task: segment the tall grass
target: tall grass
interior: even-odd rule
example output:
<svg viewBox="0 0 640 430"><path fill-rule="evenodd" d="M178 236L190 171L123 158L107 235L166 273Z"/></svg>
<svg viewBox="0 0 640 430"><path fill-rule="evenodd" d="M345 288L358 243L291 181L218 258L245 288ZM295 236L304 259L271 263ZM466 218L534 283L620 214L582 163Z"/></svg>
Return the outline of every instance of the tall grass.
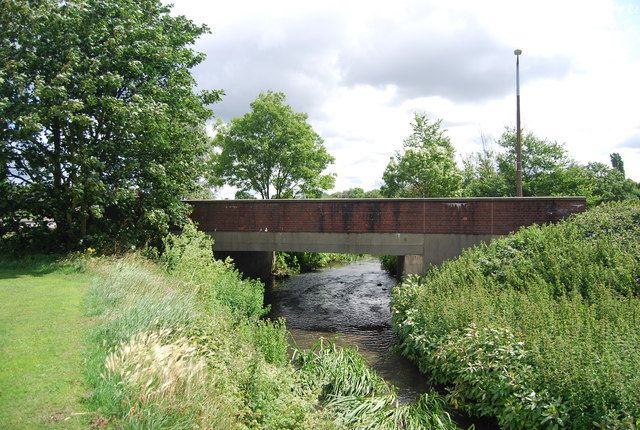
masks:
<svg viewBox="0 0 640 430"><path fill-rule="evenodd" d="M450 401L456 406L475 414L497 416L502 427L509 428L565 426L571 428L603 427L626 428L640 425L640 323L640 204L628 203L603 206L555 225L530 227L515 234L468 251L457 259L434 269L422 278L411 278L393 292L394 329L401 335L403 352L414 360L433 381L451 386Z"/></svg>
<svg viewBox="0 0 640 430"><path fill-rule="evenodd" d="M333 343L321 341L315 348L307 352L297 351L294 359L300 369L303 381L314 391L319 391L326 407L337 416L337 422L346 428L365 429L412 429L453 429L457 428L444 408L444 403L440 396L434 393L422 394L417 401L410 404L400 404L394 388L388 384L367 366L363 358L352 348L338 348Z"/></svg>
<svg viewBox="0 0 640 430"><path fill-rule="evenodd" d="M185 243L175 239L160 266L135 255L99 262L96 269L99 274L90 289L85 302L86 313L95 320L88 340L87 371L90 384L94 387L91 403L114 427L137 428L208 428L231 429L262 428L333 428L332 424L317 407L317 396L297 385L296 373L286 357L286 332L281 322L257 321L264 309L256 304L257 298L247 290L254 282L242 280L238 273L218 263L214 267L205 262L202 271L192 270L197 263L202 243ZM203 273L214 276L221 271L227 283L218 290L219 280L206 278ZM178 243L185 245L183 250L172 249ZM238 292L236 297L228 297L234 290Z"/></svg>

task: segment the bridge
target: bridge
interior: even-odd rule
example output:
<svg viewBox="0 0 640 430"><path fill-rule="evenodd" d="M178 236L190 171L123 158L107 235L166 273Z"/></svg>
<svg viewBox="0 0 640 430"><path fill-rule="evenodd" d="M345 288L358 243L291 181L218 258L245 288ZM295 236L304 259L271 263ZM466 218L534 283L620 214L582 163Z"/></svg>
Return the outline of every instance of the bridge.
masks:
<svg viewBox="0 0 640 430"><path fill-rule="evenodd" d="M431 265L436 265L459 254L466 248L515 231L524 226L554 222L575 213L585 211L585 197L535 197L531 198L441 198L419 199L328 199L306 200L193 200L187 201L193 208L191 217L201 229L213 237L216 254L222 257L231 256L240 270L248 276L266 278L271 272L274 251L358 253L399 256L400 269L403 274L421 274Z"/></svg>

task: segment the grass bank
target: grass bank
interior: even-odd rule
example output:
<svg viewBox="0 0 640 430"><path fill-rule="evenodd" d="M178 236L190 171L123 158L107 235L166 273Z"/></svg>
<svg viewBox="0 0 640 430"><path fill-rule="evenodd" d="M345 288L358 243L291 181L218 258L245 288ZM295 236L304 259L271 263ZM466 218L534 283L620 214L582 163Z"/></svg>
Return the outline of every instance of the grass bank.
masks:
<svg viewBox="0 0 640 430"><path fill-rule="evenodd" d="M95 265L97 275L88 292L84 304L87 315L94 322L88 337L87 370L89 383L93 390L89 403L106 424L116 428L159 428L272 429L423 428L421 423L433 423L435 428L450 429L454 427L437 396L425 396L416 407L399 406L392 388L370 370L355 352L324 345L309 353L298 353L293 363L288 356L287 333L283 322L264 320L263 285L256 281L244 280L234 268L225 262L213 260L211 239L189 225L180 236L170 236L165 240L164 253L155 262L133 255L115 260L98 260Z"/></svg>
<svg viewBox="0 0 640 430"><path fill-rule="evenodd" d="M402 349L433 381L450 387L449 400L453 405L473 414L495 416L504 428L560 427L577 428L603 427L612 428L634 428L640 426L640 250L640 203L604 205L555 225L530 227L510 236L467 251L458 258L432 270L423 278L411 277L393 292L394 327L402 339Z"/></svg>
<svg viewBox="0 0 640 430"><path fill-rule="evenodd" d="M56 263L48 259L36 259L14 262L0 262L0 428L14 429L59 428L69 429L86 427L90 421L82 399L87 391L82 370L82 332L86 322L81 313L80 303L89 282L89 276L79 271L77 267L63 263Z"/></svg>

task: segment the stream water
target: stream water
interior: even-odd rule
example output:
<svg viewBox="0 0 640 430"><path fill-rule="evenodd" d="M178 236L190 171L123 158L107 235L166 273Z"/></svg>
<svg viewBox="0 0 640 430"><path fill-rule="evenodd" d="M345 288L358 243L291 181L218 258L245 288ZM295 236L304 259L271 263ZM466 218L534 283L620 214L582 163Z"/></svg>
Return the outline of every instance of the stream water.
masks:
<svg viewBox="0 0 640 430"><path fill-rule="evenodd" d="M414 365L392 349L395 339L390 323L390 292L397 281L382 269L378 260L368 259L342 266L294 276L278 283L269 294L267 300L272 305L271 318L285 317L292 336L291 343L305 349L309 348L322 337L332 339L339 345L355 346L373 368L384 378L398 388L399 398L404 401L411 400L429 388L425 379Z"/></svg>
<svg viewBox="0 0 640 430"><path fill-rule="evenodd" d="M268 292L266 300L271 306L271 318L284 317L292 338L292 345L305 349L309 348L322 337L334 340L337 344L356 347L370 365L386 380L397 388L399 400L405 402L413 400L420 394L429 390L425 376L421 374L416 366L392 349L396 339L391 329L390 297L392 289L398 282L381 268L378 259L366 259L343 266L330 268L315 272L300 274L281 281ZM476 429L495 428L495 423L479 421L456 415L454 419L464 428L474 423Z"/></svg>

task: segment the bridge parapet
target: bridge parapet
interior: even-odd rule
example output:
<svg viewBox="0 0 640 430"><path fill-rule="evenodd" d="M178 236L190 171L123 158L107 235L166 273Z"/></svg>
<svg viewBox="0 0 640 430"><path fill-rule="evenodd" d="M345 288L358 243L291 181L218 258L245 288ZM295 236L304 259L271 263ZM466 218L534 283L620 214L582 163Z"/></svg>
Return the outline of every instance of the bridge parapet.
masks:
<svg viewBox="0 0 640 430"><path fill-rule="evenodd" d="M188 201L193 207L192 219L205 231L270 232L363 233L392 233L502 235L531 224L553 222L585 209L585 199L581 197L539 197L535 198L466 198L444 199L346 199L318 200L208 200Z"/></svg>
<svg viewBox="0 0 640 430"><path fill-rule="evenodd" d="M456 256L465 248L517 230L524 226L554 222L572 214L584 211L587 205L584 197L536 197L530 198L362 199L274 200L194 200L186 202L193 206L192 219L198 223L200 229L214 237L216 251L234 252L238 260L238 252L305 251L339 252L419 256L410 258L411 264L406 266L410 272L421 272L429 266Z"/></svg>

